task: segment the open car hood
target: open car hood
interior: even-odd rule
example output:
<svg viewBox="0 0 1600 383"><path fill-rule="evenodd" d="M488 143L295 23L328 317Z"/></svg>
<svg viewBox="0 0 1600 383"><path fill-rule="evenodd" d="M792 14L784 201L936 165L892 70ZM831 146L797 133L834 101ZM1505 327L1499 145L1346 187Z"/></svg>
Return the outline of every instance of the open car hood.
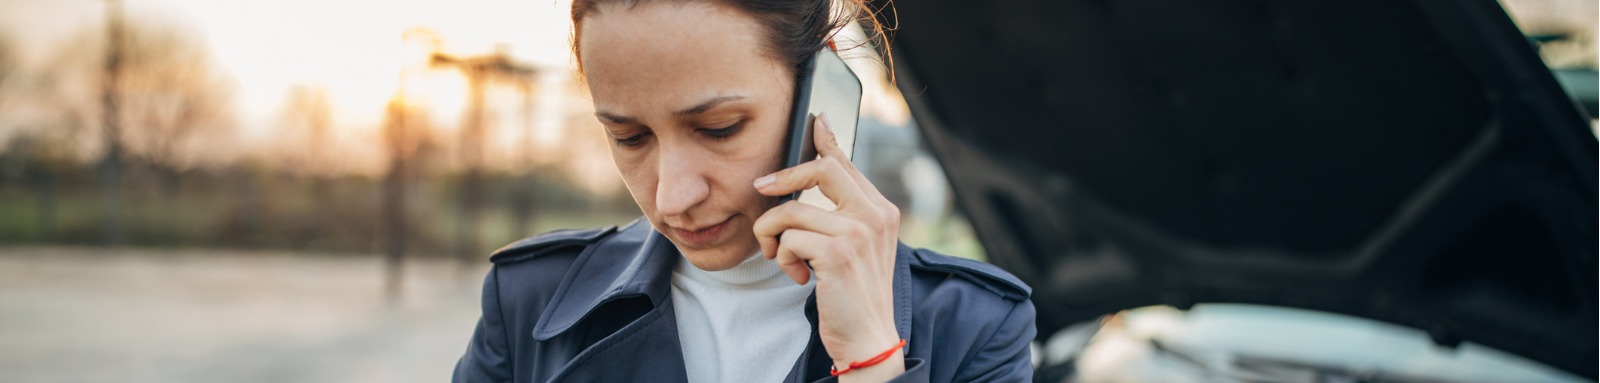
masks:
<svg viewBox="0 0 1600 383"><path fill-rule="evenodd" d="M1596 142L1583 111L1568 98L1502 8L1492 0L1132 0L973 1L923 0L894 2L900 29L891 37L898 82L931 150L938 156L990 259L1033 285L1041 335L1121 309L1163 304L1185 308L1201 302L1249 303L1312 309L1386 321L1425 330L1440 345L1477 342L1591 378L1596 377Z"/></svg>

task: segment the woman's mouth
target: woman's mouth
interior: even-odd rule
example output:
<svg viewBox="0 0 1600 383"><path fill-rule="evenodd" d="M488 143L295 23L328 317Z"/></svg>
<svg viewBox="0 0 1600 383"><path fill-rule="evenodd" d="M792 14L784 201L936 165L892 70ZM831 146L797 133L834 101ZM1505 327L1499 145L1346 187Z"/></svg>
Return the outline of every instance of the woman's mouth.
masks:
<svg viewBox="0 0 1600 383"><path fill-rule="evenodd" d="M715 242L719 239L731 220L732 216L714 225L707 226L692 230L674 227L673 229L679 239L687 243L678 244L682 246L697 247L707 245Z"/></svg>

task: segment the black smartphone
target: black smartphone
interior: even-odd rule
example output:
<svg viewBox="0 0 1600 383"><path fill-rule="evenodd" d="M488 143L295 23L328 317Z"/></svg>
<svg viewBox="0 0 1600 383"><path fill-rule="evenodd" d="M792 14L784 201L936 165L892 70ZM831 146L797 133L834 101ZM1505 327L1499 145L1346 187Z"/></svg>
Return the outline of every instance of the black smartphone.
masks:
<svg viewBox="0 0 1600 383"><path fill-rule="evenodd" d="M813 121L820 115L825 113L842 149L848 157L852 157L862 96L862 86L860 80L830 45L811 56L798 76L795 88L788 134L782 168L790 168L818 157L814 144ZM781 198L780 203L793 199L827 209L832 209L837 206L817 189L813 187Z"/></svg>

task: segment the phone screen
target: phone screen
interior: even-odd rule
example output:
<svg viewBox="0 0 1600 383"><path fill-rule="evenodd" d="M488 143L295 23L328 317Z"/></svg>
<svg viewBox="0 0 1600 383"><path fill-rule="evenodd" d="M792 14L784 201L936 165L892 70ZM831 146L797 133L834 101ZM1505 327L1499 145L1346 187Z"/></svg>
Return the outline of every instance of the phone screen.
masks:
<svg viewBox="0 0 1600 383"><path fill-rule="evenodd" d="M814 143L813 121L816 117L825 113L843 151L849 159L853 157L862 92L861 82L839 55L831 48L823 48L806 65L806 69L797 80L790 124L790 132L784 158L784 169L818 158ZM837 206L817 189L813 187L786 197L782 200L797 199L805 203L831 210Z"/></svg>

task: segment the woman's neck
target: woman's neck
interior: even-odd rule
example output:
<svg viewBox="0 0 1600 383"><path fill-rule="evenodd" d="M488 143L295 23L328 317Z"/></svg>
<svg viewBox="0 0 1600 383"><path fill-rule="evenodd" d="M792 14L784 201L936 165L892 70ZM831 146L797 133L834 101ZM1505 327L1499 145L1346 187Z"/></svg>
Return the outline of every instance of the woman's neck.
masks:
<svg viewBox="0 0 1600 383"><path fill-rule="evenodd" d="M685 259L681 260L676 267L677 273L701 283L737 290L764 289L794 285L792 281L786 277L776 262L769 260L757 252L739 264L729 269L717 271L708 271L697 268Z"/></svg>

